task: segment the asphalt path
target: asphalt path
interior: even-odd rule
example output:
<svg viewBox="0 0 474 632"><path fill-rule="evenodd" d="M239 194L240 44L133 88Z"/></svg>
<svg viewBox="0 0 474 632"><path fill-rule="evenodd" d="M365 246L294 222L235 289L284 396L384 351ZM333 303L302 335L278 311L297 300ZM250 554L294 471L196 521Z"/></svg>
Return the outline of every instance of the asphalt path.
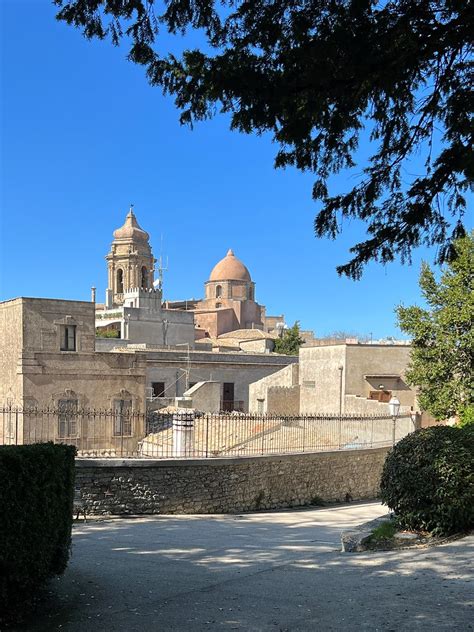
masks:
<svg viewBox="0 0 474 632"><path fill-rule="evenodd" d="M472 630L474 622L472 568L474 536L436 547L353 554L340 552L340 532L386 513L379 503L353 503L325 508L235 515L160 516L75 523L73 534L73 554L68 568L63 576L51 582L34 617L17 629L33 632L59 630L74 632L102 631L225 631L229 630L294 632L299 631L365 630L402 631L425 630Z"/></svg>

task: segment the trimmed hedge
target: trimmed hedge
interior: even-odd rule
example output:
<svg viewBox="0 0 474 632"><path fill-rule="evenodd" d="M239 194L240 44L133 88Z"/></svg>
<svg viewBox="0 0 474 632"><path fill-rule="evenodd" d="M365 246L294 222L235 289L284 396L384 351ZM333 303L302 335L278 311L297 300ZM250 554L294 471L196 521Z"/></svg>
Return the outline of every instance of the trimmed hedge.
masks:
<svg viewBox="0 0 474 632"><path fill-rule="evenodd" d="M474 526L474 433L461 428L442 426L436 426L417 431L405 437L389 452L384 465L381 482L381 496L384 503L395 512L400 525L405 528L417 530L425 530L437 535L453 533L469 529Z"/></svg>
<svg viewBox="0 0 474 632"><path fill-rule="evenodd" d="M19 602L23 603L33 597L37 588L49 578L64 571L67 565L70 551L74 489L74 459L76 452L75 446L57 445L47 443L21 446L0 446L0 612L10 610Z"/></svg>

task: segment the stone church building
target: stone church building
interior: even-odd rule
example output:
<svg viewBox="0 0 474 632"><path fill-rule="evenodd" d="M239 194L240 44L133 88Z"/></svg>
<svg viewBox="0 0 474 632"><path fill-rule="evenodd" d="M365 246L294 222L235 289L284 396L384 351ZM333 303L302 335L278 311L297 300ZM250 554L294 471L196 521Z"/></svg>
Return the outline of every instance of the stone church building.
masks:
<svg viewBox="0 0 474 632"><path fill-rule="evenodd" d="M99 332L116 329L119 338L134 343L143 343L160 346L172 346L178 343L187 343L194 346L194 341L206 338L214 339L224 334L240 330L253 330L268 331L273 329L278 318L283 324L283 316L266 316L266 308L255 301L255 286L248 269L235 255L230 248L225 257L215 265L204 285L205 295L204 299L189 301L167 301L163 306L160 280L154 281L155 262L149 241L149 234L141 228L131 207L123 226L114 231L110 252L106 256L108 271L108 282L105 304L97 304L97 325Z"/></svg>

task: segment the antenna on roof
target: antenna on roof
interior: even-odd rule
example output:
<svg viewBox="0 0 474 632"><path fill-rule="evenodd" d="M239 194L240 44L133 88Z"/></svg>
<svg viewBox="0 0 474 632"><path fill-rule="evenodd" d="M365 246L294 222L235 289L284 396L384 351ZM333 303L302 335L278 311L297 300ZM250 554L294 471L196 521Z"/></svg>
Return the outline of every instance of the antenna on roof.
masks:
<svg viewBox="0 0 474 632"><path fill-rule="evenodd" d="M158 266L157 264L158 278L153 282L154 287L158 287L163 293L163 273L168 270L168 257L166 257L166 263L164 263L164 258L162 253L163 249L163 234L161 234L161 239L160 254L157 260ZM163 300L163 294L162 297Z"/></svg>

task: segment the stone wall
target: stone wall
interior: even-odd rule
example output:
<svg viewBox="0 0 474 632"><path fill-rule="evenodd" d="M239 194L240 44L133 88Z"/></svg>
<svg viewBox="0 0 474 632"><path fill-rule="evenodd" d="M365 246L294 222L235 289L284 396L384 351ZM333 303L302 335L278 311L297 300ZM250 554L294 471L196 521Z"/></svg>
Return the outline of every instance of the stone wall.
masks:
<svg viewBox="0 0 474 632"><path fill-rule="evenodd" d="M204 382L200 381L184 393L183 396L191 398L192 402L191 406L200 411L212 413L216 413L220 411L221 407L221 385L219 382L209 381Z"/></svg>
<svg viewBox="0 0 474 632"><path fill-rule="evenodd" d="M344 409L347 414L377 415L389 415L390 411L389 404L387 403L377 401L354 395L346 395L344 398ZM409 413L411 407L406 405L400 407L400 414L405 413Z"/></svg>
<svg viewBox="0 0 474 632"><path fill-rule="evenodd" d="M396 394L403 406L415 406L415 390L410 388L404 380L405 373L410 360L411 347L406 345L359 345L346 345L346 362L347 372L345 378L345 394L350 395L357 395L367 398L371 390L379 390L379 385L383 384L386 390Z"/></svg>
<svg viewBox="0 0 474 632"><path fill-rule="evenodd" d="M299 385L289 387L279 386L270 386L267 391L267 412L271 414L274 413L285 415L294 416L299 414L300 389Z"/></svg>
<svg viewBox="0 0 474 632"><path fill-rule="evenodd" d="M379 494L379 480L388 448L271 456L200 460L132 460L104 459L100 460L78 459L76 463L76 483L88 513L100 515L160 514L225 513L302 506L322 501L338 501L372 499Z"/></svg>
<svg viewBox="0 0 474 632"><path fill-rule="evenodd" d="M23 377L17 370L20 359L22 355L23 343L23 308L22 299L16 299L0 303L0 405L8 405L17 406L23 404ZM3 441L3 426L0 430L0 441Z"/></svg>
<svg viewBox="0 0 474 632"><path fill-rule="evenodd" d="M346 362L345 345L336 345L323 347L301 347L299 353L300 367L299 371L300 397L300 413L305 414L318 414L323 413L338 414L340 405L340 398L345 392ZM342 385L341 382L341 370L342 372Z"/></svg>
<svg viewBox="0 0 474 632"><path fill-rule="evenodd" d="M283 387L290 388L298 385L299 366L297 357L287 356L289 358L293 358L294 363L287 366L249 385L249 409L251 413L282 412L275 407L276 401L269 402L269 394L268 392L271 387ZM299 400L293 412L285 414L298 414L299 410ZM286 403L285 410L287 410Z"/></svg>

